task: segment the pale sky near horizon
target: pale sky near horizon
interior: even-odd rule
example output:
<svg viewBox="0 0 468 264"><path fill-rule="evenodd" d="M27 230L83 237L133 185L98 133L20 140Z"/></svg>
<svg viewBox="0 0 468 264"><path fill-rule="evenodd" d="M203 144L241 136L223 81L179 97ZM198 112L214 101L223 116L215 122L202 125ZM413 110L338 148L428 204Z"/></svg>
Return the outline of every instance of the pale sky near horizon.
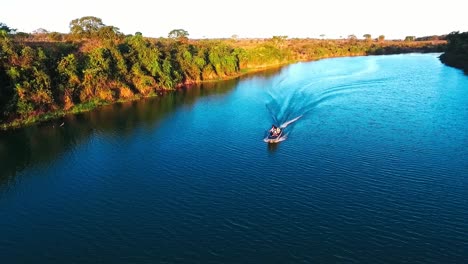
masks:
<svg viewBox="0 0 468 264"><path fill-rule="evenodd" d="M149 37L166 37L172 29L183 29L189 32L189 38L228 38L235 34L240 38L268 38L279 35L285 35L291 38L318 38L322 33L327 38L346 37L352 33L361 39L363 34L371 34L373 38L383 34L388 39L402 39L406 36L423 36L447 34L453 31L468 32L468 20L466 16L467 5L461 0L428 1L414 0L371 1L359 0L323 0L317 1L295 0L238 0L234 1L208 0L176 0L160 1L138 0L125 1L75 0L10 0L1 4L0 21L17 30L29 33L39 28L65 33L69 32L69 21L85 16L93 16L101 18L104 24L118 27L125 34L133 34L138 31Z"/></svg>

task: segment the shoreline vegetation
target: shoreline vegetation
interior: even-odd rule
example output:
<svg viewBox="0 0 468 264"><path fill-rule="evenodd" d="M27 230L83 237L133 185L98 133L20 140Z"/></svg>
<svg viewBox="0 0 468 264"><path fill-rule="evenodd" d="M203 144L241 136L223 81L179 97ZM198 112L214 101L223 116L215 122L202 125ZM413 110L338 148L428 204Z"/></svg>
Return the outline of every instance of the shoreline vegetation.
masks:
<svg viewBox="0 0 468 264"><path fill-rule="evenodd" d="M182 87L204 82L220 81L239 77L245 74L284 66L295 62L310 61L334 57L395 54L418 52L444 52L446 41L437 37L417 39L408 36L405 40L385 40L384 35L374 39L367 33L360 39L353 35L340 39L290 39L286 36L274 36L268 39L240 39L236 36L226 39L188 39L188 32L182 29L171 30L166 38L148 38L137 32L133 35L123 35L117 27L104 25L101 19L94 17L84 17L70 21L70 33L65 34L38 29L32 34L17 32L0 22L0 131L90 110L99 106L149 97L159 96Z"/></svg>
<svg viewBox="0 0 468 264"><path fill-rule="evenodd" d="M461 69L468 75L468 32L461 33L457 31L458 32L453 32L447 35L447 44L445 52L440 56L440 60L445 64L449 66Z"/></svg>

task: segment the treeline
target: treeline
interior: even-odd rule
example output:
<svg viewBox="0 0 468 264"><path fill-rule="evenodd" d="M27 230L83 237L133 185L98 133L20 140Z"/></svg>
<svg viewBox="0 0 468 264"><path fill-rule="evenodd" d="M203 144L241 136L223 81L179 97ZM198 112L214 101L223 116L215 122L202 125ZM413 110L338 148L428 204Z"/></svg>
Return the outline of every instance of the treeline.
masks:
<svg viewBox="0 0 468 264"><path fill-rule="evenodd" d="M433 41L442 40L446 40L447 35L430 35L432 36L427 36L419 37L415 38L415 41Z"/></svg>
<svg viewBox="0 0 468 264"><path fill-rule="evenodd" d="M376 54L388 54L417 51L422 52L442 51L443 43L425 42L365 41L354 39L331 41L327 40L289 39L285 36L275 36L270 39L252 40L225 39L219 40L189 40L187 31L180 29L171 31L167 38L154 39L145 37L138 32L133 35L123 35L117 27L104 25L100 19L95 17L84 17L70 22L70 34L49 33L43 30L35 34L18 33L4 24L0 24L0 121L2 128L54 117L69 112L77 112L92 108L98 105L156 95L165 91L172 90L183 85L205 81L231 78L256 69L282 65L292 62L317 59L327 57Z"/></svg>
<svg viewBox="0 0 468 264"><path fill-rule="evenodd" d="M445 53L441 55L440 59L444 63L450 66L462 69L468 74L468 32L461 33L457 31L458 32L453 32L447 35L447 45Z"/></svg>

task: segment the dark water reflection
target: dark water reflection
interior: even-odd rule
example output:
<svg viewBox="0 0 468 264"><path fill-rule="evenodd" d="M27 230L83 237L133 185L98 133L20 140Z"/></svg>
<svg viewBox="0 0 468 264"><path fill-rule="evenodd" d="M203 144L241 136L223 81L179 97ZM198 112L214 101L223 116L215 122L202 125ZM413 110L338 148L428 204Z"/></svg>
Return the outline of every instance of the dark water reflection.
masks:
<svg viewBox="0 0 468 264"><path fill-rule="evenodd" d="M190 107L200 98L207 96L222 96L231 91L238 84L239 78L220 82L211 82L182 88L174 92L170 92L160 97L144 99L137 101L116 104L105 106L93 111L74 115L69 115L60 119L9 131L0 131L0 158L1 162L0 171L0 186L14 183L14 178L19 171L37 164L46 164L53 161L62 154L87 141L93 134L97 133L107 136L116 136L131 137L137 128L141 128L150 131L157 129L158 123L167 116L181 107ZM255 74L252 74L242 77L243 81L252 78L267 80L279 73L280 69L272 69Z"/></svg>

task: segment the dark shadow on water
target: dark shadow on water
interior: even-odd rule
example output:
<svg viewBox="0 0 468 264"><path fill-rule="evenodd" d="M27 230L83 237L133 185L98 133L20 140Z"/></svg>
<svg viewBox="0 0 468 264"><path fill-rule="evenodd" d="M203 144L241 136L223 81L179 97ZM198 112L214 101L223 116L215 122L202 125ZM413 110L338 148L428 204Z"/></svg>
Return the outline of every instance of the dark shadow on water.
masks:
<svg viewBox="0 0 468 264"><path fill-rule="evenodd" d="M267 148L270 154L271 153L275 153L278 149L280 143L265 143L267 144Z"/></svg>
<svg viewBox="0 0 468 264"><path fill-rule="evenodd" d="M138 130L144 130L150 132L156 130L161 121L181 107L192 107L201 97L224 96L230 92L243 80L247 80L251 78L268 79L275 75L279 71L277 70L225 81L206 83L183 88L160 97L150 98L131 102L112 104L89 112L66 116L60 119L41 123L18 129L6 131L0 131L0 187L7 187L13 184L18 173L31 166L50 163L76 147L87 142L93 135L97 134L101 137L130 137Z"/></svg>

